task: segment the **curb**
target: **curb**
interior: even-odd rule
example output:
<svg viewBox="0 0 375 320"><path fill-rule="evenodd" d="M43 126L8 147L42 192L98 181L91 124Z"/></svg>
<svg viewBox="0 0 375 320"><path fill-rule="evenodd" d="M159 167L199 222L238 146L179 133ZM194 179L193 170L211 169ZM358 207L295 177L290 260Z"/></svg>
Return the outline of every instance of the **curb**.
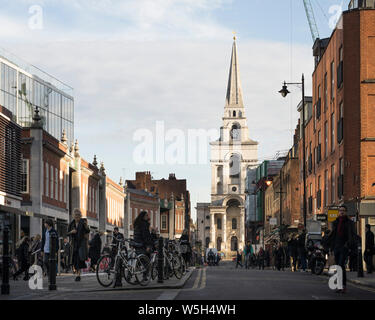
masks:
<svg viewBox="0 0 375 320"><path fill-rule="evenodd" d="M190 278L191 277L193 272L196 268L195 267L191 267L187 273L179 280L179 282L173 285L169 284L162 284L150 287L146 286L130 286L114 288L110 288L90 290L73 290L71 291L78 292L100 292L107 291L105 292L114 291L127 291L142 290L146 290L167 289L181 289ZM167 281L169 280L164 280Z"/></svg>

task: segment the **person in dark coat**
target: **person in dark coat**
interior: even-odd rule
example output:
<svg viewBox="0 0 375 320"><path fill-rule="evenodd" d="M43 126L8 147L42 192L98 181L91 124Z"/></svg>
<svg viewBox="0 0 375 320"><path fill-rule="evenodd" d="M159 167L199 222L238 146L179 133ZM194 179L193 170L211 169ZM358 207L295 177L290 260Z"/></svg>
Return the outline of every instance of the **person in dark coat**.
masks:
<svg viewBox="0 0 375 320"><path fill-rule="evenodd" d="M134 242L138 243L142 245L142 247L138 248L137 249L137 254L143 253L149 255L150 255L152 247L153 247L153 240L150 231L150 218L147 212L145 211L141 211L137 218L135 219L134 224Z"/></svg>
<svg viewBox="0 0 375 320"><path fill-rule="evenodd" d="M97 262L100 257L102 243L101 238L100 232L96 232L92 240L90 241L89 246L89 256L91 264L90 263L90 268L94 273Z"/></svg>
<svg viewBox="0 0 375 320"><path fill-rule="evenodd" d="M296 272L297 268L298 254L298 243L297 239L295 235L292 235L291 239L290 239L288 244L289 250L289 254L292 260L291 267L292 271L295 272Z"/></svg>
<svg viewBox="0 0 375 320"><path fill-rule="evenodd" d="M62 250L62 265L65 272L68 272L71 266L70 260L71 252L71 246L69 242L68 238L64 238L64 240Z"/></svg>
<svg viewBox="0 0 375 320"><path fill-rule="evenodd" d="M188 266L190 265L191 257L191 246L189 240L188 230L186 229L184 229L179 241L182 246L185 246L184 251L184 253L182 253L182 256L185 261L186 265Z"/></svg>
<svg viewBox="0 0 375 320"><path fill-rule="evenodd" d="M366 224L366 235L365 246L364 259L366 263L367 269L367 273L371 274L373 270L373 256L375 247L374 242L374 234L371 230L371 226L368 224Z"/></svg>
<svg viewBox="0 0 375 320"><path fill-rule="evenodd" d="M302 271L306 271L307 266L306 257L306 250L305 246L306 238L306 231L307 230L303 229L301 234L298 237L297 242L298 254L301 266Z"/></svg>
<svg viewBox="0 0 375 320"><path fill-rule="evenodd" d="M69 225L67 234L71 237L72 247L72 262L77 275L74 281L81 281L80 273L81 275L81 269L86 268L87 252L87 238L86 236L90 231L89 227L82 217L81 213L79 209L74 209L73 214L74 219Z"/></svg>
<svg viewBox="0 0 375 320"><path fill-rule="evenodd" d="M285 251L285 250L281 242L280 242L277 249L276 250L275 255L276 261L276 267L279 272L282 269L284 272L285 260L285 256L286 258Z"/></svg>
<svg viewBox="0 0 375 320"><path fill-rule="evenodd" d="M50 261L49 263L50 255L50 250L51 242L50 244L51 235L55 234L56 244L55 243L56 251L56 262L57 260L57 255L59 248L59 244L58 235L57 231L53 228L53 220L51 219L47 219L44 224L44 225L46 229L44 233L43 231L42 238L41 250L43 258L44 269L49 277L49 269Z"/></svg>
<svg viewBox="0 0 375 320"><path fill-rule="evenodd" d="M237 249L236 262L236 267L237 269L239 264L240 265L242 269L243 266L242 263L242 253L240 253Z"/></svg>
<svg viewBox="0 0 375 320"><path fill-rule="evenodd" d="M265 252L262 247L261 247L258 253L258 262L259 270L264 270L265 253Z"/></svg>
<svg viewBox="0 0 375 320"><path fill-rule="evenodd" d="M353 244L356 240L356 236L354 223L347 215L347 207L343 204L339 209L339 216L333 223L332 227L332 231L329 236L328 241L330 248L334 253L336 266L337 265L341 266L343 273L343 289L336 291L339 292L346 293L346 261L349 253L349 249Z"/></svg>
<svg viewBox="0 0 375 320"><path fill-rule="evenodd" d="M17 257L20 268L18 271L13 274L13 279L16 280L18 276L24 272L25 274L23 280L27 281L28 279L29 281L29 275L28 271L30 266L30 261L29 248L30 240L29 238L25 236L18 249L17 250Z"/></svg>
<svg viewBox="0 0 375 320"><path fill-rule="evenodd" d="M41 256L41 248L42 242L41 240L42 238L40 234L37 234L34 238L34 239L31 243L29 251L30 257L30 265L36 264L42 266L43 264Z"/></svg>

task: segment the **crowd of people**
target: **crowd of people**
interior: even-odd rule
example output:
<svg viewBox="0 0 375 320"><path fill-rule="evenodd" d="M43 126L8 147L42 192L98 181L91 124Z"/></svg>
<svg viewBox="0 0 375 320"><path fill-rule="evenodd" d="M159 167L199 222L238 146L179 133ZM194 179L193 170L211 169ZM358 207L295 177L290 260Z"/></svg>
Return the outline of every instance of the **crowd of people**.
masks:
<svg viewBox="0 0 375 320"><path fill-rule="evenodd" d="M62 272L73 272L75 275L75 281L81 281L81 274L83 269L88 269L95 273L97 262L102 254L108 252L114 257L117 255L117 246L118 242L124 239L124 235L120 233L118 227L114 227L111 243L106 243L103 247L101 238L104 233L100 231L91 232L86 218L82 218L82 215L79 209L74 209L73 214L73 219L69 225L67 231L67 237L64 238L60 248L60 242L58 233L54 228L53 220L47 219L44 224L44 230L41 236L39 233L30 239L21 229L19 241L16 244L16 250L15 255L17 259L18 270L13 273L13 279L18 280L19 275L24 274L23 280L29 280L29 269L31 265L36 264L42 268L44 276L49 276L50 258L50 243L51 235L55 235L56 243L56 261L60 260ZM146 211L142 211L134 221L134 243L137 244L136 249L137 254L145 254L149 256L155 249L156 242L159 237L158 229L150 227L150 217ZM188 230L185 228L179 240L183 258L188 266L192 264L196 255L190 244ZM60 259L57 258L57 254L60 254ZM90 232L92 235L90 241Z"/></svg>
<svg viewBox="0 0 375 320"><path fill-rule="evenodd" d="M235 267L256 268L263 269L266 267L276 270L283 271L287 268L294 272L299 271L306 272L308 268L308 262L311 252L309 251L312 247L306 238L307 234L305 228L299 233L290 234L287 240L283 242L275 241L266 247L265 251L262 247L256 253L249 240L242 251L237 251ZM328 230L323 233L320 241L320 247L326 255L332 257L332 264L341 266L343 271L343 289L337 292L346 292L346 270L357 271L358 265L358 246L362 240L356 233L354 223L347 214L347 207L343 205L339 207L339 215L332 225L332 231ZM374 235L371 229L371 225L365 225L366 233L365 245L363 257L366 264L367 273L371 274L374 270L373 263L373 255L375 254Z"/></svg>

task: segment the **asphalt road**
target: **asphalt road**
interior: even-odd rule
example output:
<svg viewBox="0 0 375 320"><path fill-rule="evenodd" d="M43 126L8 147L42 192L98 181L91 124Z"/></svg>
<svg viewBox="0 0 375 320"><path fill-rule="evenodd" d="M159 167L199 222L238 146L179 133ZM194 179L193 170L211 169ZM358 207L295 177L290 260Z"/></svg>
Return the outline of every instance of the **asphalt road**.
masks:
<svg viewBox="0 0 375 320"><path fill-rule="evenodd" d="M60 290L32 297L33 300L53 300L57 299L66 300L162 300L277 300L337 300L341 299L356 300L375 300L375 289L368 288L348 283L348 293L339 295L328 288L328 276L318 276L307 273L284 271L245 269L234 269L234 262L223 262L217 267L207 267L195 270L182 289L154 289L114 291L77 292ZM13 297L17 300L30 299L28 295Z"/></svg>

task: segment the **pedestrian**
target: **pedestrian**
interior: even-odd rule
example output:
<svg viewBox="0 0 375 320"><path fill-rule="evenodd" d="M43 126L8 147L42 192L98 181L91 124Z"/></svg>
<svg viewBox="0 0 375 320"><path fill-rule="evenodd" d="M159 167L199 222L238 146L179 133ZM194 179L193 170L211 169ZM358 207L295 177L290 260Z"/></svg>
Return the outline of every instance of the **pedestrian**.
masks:
<svg viewBox="0 0 375 320"><path fill-rule="evenodd" d="M97 262L100 257L101 249L102 245L101 234L98 230L94 235L93 239L89 242L89 250L90 266L90 270L94 272L95 272Z"/></svg>
<svg viewBox="0 0 375 320"><path fill-rule="evenodd" d="M62 256L62 264L63 268L66 273L69 271L71 264L71 258L70 260L71 254L71 246L67 237L65 237L63 241Z"/></svg>
<svg viewBox="0 0 375 320"><path fill-rule="evenodd" d="M276 250L276 267L279 272L282 269L284 272L285 258L285 251L283 246L281 242L280 242L277 249Z"/></svg>
<svg viewBox="0 0 375 320"><path fill-rule="evenodd" d="M74 219L72 221L69 225L67 234L71 237L72 249L72 260L73 266L75 270L76 276L75 281L81 281L81 269L85 269L86 265L85 261L87 260L87 234L89 234L90 230L87 224L82 218L82 215L80 210L76 208L73 212Z"/></svg>
<svg viewBox="0 0 375 320"><path fill-rule="evenodd" d="M289 245L290 256L292 260L291 264L291 268L293 272L296 272L297 268L298 254L298 244L297 237L296 235L292 235L290 240Z"/></svg>
<svg viewBox="0 0 375 320"><path fill-rule="evenodd" d="M373 255L375 250L374 241L374 234L371 230L371 228L370 224L366 224L365 228L366 230L365 250L364 255L364 259L366 263L367 271L368 274L371 274L373 270Z"/></svg>
<svg viewBox="0 0 375 320"><path fill-rule="evenodd" d="M40 234L38 234L34 236L34 240L31 243L29 251L30 255L30 265L36 264L41 266L43 265L41 255L41 247L42 243L41 238L42 238Z"/></svg>
<svg viewBox="0 0 375 320"><path fill-rule="evenodd" d="M332 231L329 236L328 241L331 249L334 253L335 261L336 265L341 266L343 274L343 289L336 290L336 292L346 293L346 262L349 252L349 248L352 246L356 239L356 236L354 223L347 215L347 208L344 204L339 207L339 216L333 223L332 227Z"/></svg>
<svg viewBox="0 0 375 320"><path fill-rule="evenodd" d="M357 241L354 241L350 244L349 249L349 268L350 272L357 272L358 262L357 257L358 259Z"/></svg>
<svg viewBox="0 0 375 320"><path fill-rule="evenodd" d="M298 250L298 254L300 262L300 268L301 268L303 272L305 272L307 267L306 256L306 249L305 245L306 239L306 231L304 228L301 233L298 237L297 242Z"/></svg>
<svg viewBox="0 0 375 320"><path fill-rule="evenodd" d="M50 240L52 235L54 234L56 238L56 253L55 251L56 255L59 249L59 243L57 231L53 228L53 220L51 219L47 219L44 224L46 231L43 233L42 238L41 250L43 258L44 269L49 278L49 263L50 255L50 244L51 246Z"/></svg>
<svg viewBox="0 0 375 320"><path fill-rule="evenodd" d="M242 269L243 265L242 264L242 255L237 249L236 263L236 267L237 269L239 264L240 265Z"/></svg>
<svg viewBox="0 0 375 320"><path fill-rule="evenodd" d="M134 224L134 241L140 245L136 250L137 254L145 254L150 257L152 247L154 245L150 231L150 218L147 212L145 211L141 211L137 218L135 219Z"/></svg>
<svg viewBox="0 0 375 320"><path fill-rule="evenodd" d="M182 256L187 266L190 266L191 256L191 246L189 240L189 238L188 229L184 229L182 234L179 240L181 247L182 252Z"/></svg>
<svg viewBox="0 0 375 320"><path fill-rule="evenodd" d="M245 246L243 252L244 250L245 262L245 268L248 269L249 269L251 262L251 257L253 253L253 249L250 241L248 240Z"/></svg>
<svg viewBox="0 0 375 320"><path fill-rule="evenodd" d="M259 270L264 270L264 264L265 256L265 252L262 247L259 249L258 256L258 262Z"/></svg>
<svg viewBox="0 0 375 320"><path fill-rule="evenodd" d="M26 236L24 236L22 242L16 252L17 258L18 260L19 270L13 274L13 279L16 280L18 276L24 272L25 274L23 280L27 281L28 279L29 281L29 272L28 272L30 265L30 260L29 249L30 239Z"/></svg>
<svg viewBox="0 0 375 320"><path fill-rule="evenodd" d="M270 257L269 248L266 248L265 253L265 259L266 265L269 269L270 265Z"/></svg>

